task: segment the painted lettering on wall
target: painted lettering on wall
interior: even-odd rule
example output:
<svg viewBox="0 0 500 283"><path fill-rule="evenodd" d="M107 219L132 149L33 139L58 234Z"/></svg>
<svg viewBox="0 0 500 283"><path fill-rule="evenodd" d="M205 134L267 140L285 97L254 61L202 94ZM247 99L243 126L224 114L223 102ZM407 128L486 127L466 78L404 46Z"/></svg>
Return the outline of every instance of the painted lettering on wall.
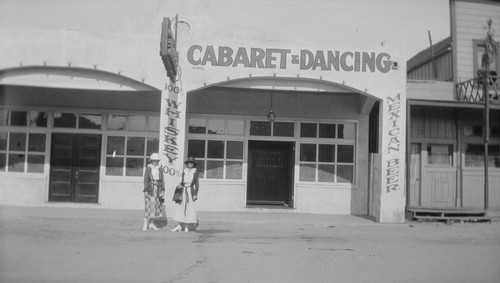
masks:
<svg viewBox="0 0 500 283"><path fill-rule="evenodd" d="M400 124L402 119L401 114L401 96L399 92L396 96L392 97L387 97L387 109L389 130L388 131L388 136L389 140L387 146L387 154L400 151L401 143L401 137L402 133ZM387 193L392 191L402 189L399 185L400 181L401 166L402 165L399 158L392 158L387 161L385 172L386 184L386 191Z"/></svg>
<svg viewBox="0 0 500 283"><path fill-rule="evenodd" d="M169 164L173 164L176 159L178 159L179 149L178 136L179 138L180 131L177 124L178 119L180 119L180 113L179 108L180 104L177 100L172 98L178 96L170 95L166 100L166 107L165 111L167 118L167 124L163 130L164 139L163 148L163 152L167 158Z"/></svg>
<svg viewBox="0 0 500 283"><path fill-rule="evenodd" d="M347 72L377 72L386 73L390 71L392 65L391 56L386 53L351 51L346 52L327 50L301 50L297 53L292 53L292 49L283 49L269 48L265 49L240 47L235 50L233 48L225 46L215 46L209 45L205 47L198 45L193 45L188 50L187 55L187 59L190 64L194 66L204 66L209 65L223 67L235 67L275 69L286 69L288 64L297 65L302 70L342 71Z"/></svg>
<svg viewBox="0 0 500 283"><path fill-rule="evenodd" d="M389 137L388 147L387 148L388 152L386 153L390 153L393 151L399 151L401 143L400 140L401 133L401 129L399 124L401 119L400 110L401 112L401 101L400 94L397 94L394 98L388 97L387 99L389 119L389 125L390 129L388 133Z"/></svg>

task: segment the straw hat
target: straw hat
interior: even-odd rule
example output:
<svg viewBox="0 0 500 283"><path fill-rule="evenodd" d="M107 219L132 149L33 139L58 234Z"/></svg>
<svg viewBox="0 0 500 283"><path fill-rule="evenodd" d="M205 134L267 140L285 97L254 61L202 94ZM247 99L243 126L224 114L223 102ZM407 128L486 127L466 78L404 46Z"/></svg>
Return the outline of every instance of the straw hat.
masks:
<svg viewBox="0 0 500 283"><path fill-rule="evenodd" d="M152 155L151 153L150 160L159 160L161 159L159 154L157 153L153 153Z"/></svg>

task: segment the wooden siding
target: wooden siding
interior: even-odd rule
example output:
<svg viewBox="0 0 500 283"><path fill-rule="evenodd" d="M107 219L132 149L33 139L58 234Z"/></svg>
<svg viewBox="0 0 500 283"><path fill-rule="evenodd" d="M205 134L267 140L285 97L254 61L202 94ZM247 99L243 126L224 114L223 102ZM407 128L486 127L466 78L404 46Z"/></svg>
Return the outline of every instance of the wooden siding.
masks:
<svg viewBox="0 0 500 283"><path fill-rule="evenodd" d="M426 139L449 140L456 139L456 127L454 110L450 109L437 107L433 108L411 107L410 112L410 139Z"/></svg>
<svg viewBox="0 0 500 283"><path fill-rule="evenodd" d="M435 58L435 62L437 71L437 77L434 76L434 70L433 66L432 61L430 61L407 73L407 80L427 80L448 81L452 81L452 52L448 52L442 56Z"/></svg>
<svg viewBox="0 0 500 283"><path fill-rule="evenodd" d="M498 42L500 27L500 2L495 3L491 2L468 2L456 1L455 4L455 11L454 11L456 19L455 25L456 33L455 37L456 53L457 82L462 82L474 78L473 53L473 40L483 40L486 35L486 30L485 28L487 20L491 18L493 22L492 28L497 31L496 38Z"/></svg>

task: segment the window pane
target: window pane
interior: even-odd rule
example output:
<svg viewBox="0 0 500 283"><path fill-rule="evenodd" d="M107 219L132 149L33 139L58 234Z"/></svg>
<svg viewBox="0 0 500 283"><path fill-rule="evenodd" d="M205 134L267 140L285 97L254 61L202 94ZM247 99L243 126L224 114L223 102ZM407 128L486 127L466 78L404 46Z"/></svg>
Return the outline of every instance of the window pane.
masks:
<svg viewBox="0 0 500 283"><path fill-rule="evenodd" d="M315 181L316 165L314 164L300 164L300 175L299 180L302 181L309 181L313 182Z"/></svg>
<svg viewBox="0 0 500 283"><path fill-rule="evenodd" d="M28 113L29 118L28 116L29 121L28 122L28 126L37 127L46 127L47 125L47 114L44 112L35 111L31 111L29 112Z"/></svg>
<svg viewBox="0 0 500 283"><path fill-rule="evenodd" d="M427 148L428 164L448 165L452 166L452 146L450 145L429 145Z"/></svg>
<svg viewBox="0 0 500 283"><path fill-rule="evenodd" d="M224 158L224 141L214 141L209 140L208 143L207 154L207 158Z"/></svg>
<svg viewBox="0 0 500 283"><path fill-rule="evenodd" d="M106 175L121 176L123 175L123 172L124 158L120 157L119 158L107 157L106 160Z"/></svg>
<svg viewBox="0 0 500 283"><path fill-rule="evenodd" d="M354 161L354 146L352 145L338 145L338 158L337 162L349 163L353 163Z"/></svg>
<svg viewBox="0 0 500 283"><path fill-rule="evenodd" d="M317 124L313 123L301 123L300 136L303 137L310 137L314 138L317 137Z"/></svg>
<svg viewBox="0 0 500 283"><path fill-rule="evenodd" d="M208 180L209 179L222 179L223 177L223 168L224 162L222 161L207 161L207 168L206 172Z"/></svg>
<svg viewBox="0 0 500 283"><path fill-rule="evenodd" d="M353 183L353 165L338 165L337 168L337 183Z"/></svg>
<svg viewBox="0 0 500 283"><path fill-rule="evenodd" d="M143 176L144 158L127 158L126 161L126 176Z"/></svg>
<svg viewBox="0 0 500 283"><path fill-rule="evenodd" d="M135 131L145 131L146 129L146 117L144 116L129 116L129 119L128 130Z"/></svg>
<svg viewBox="0 0 500 283"><path fill-rule="evenodd" d="M148 127L148 131L158 132L160 128L160 117L159 117L153 116L155 117L149 117Z"/></svg>
<svg viewBox="0 0 500 283"><path fill-rule="evenodd" d="M124 155L125 141L125 137L110 136L108 137L107 146L107 151L106 153L110 155L112 154L117 155Z"/></svg>
<svg viewBox="0 0 500 283"><path fill-rule="evenodd" d="M243 142L241 141L227 141L227 149L226 158L229 159L243 159Z"/></svg>
<svg viewBox="0 0 500 283"><path fill-rule="evenodd" d="M342 124L338 124L338 133L337 137L340 139L355 139L355 124L353 123L346 123Z"/></svg>
<svg viewBox="0 0 500 283"><path fill-rule="evenodd" d="M482 126L478 126L466 125L464 127L464 136L473 136L482 137L483 133L483 128Z"/></svg>
<svg viewBox="0 0 500 283"><path fill-rule="evenodd" d="M315 162L316 160L316 145L314 144L301 144L300 147L300 161L304 161Z"/></svg>
<svg viewBox="0 0 500 283"><path fill-rule="evenodd" d="M467 146L466 144L465 159L465 165L468 167L484 167L484 145L472 144L468 144Z"/></svg>
<svg viewBox="0 0 500 283"><path fill-rule="evenodd" d="M196 159L197 163L196 167L198 172L200 172L199 174L199 178L204 178L205 176L205 172L204 174L205 168L205 160L197 160Z"/></svg>
<svg viewBox="0 0 500 283"><path fill-rule="evenodd" d="M224 132L225 126L225 121L223 120L214 120L210 119L208 125L208 134L211 134L224 135L225 131Z"/></svg>
<svg viewBox="0 0 500 283"><path fill-rule="evenodd" d="M11 125L14 126L27 126L27 112L25 111L11 111Z"/></svg>
<svg viewBox="0 0 500 283"><path fill-rule="evenodd" d="M335 145L324 145L320 144L319 147L319 158L318 156L319 162L335 162Z"/></svg>
<svg viewBox="0 0 500 283"><path fill-rule="evenodd" d="M28 155L28 166L27 170L28 172L37 173L43 173L44 171L44 166L45 156L43 155Z"/></svg>
<svg viewBox="0 0 500 283"><path fill-rule="evenodd" d="M479 167L484 168L484 144L466 144L465 161L465 165L468 167ZM500 167L500 146L496 145L488 145L488 167Z"/></svg>
<svg viewBox="0 0 500 283"><path fill-rule="evenodd" d="M271 124L270 122L256 121L251 121L250 124L250 135L259 136L270 136L271 134Z"/></svg>
<svg viewBox="0 0 500 283"><path fill-rule="evenodd" d="M4 110L0 109L0 126L4 126L8 125L8 114L9 114L8 110Z"/></svg>
<svg viewBox="0 0 500 283"><path fill-rule="evenodd" d="M145 154L145 138L141 137L128 137L127 140L127 155L144 156Z"/></svg>
<svg viewBox="0 0 500 283"><path fill-rule="evenodd" d="M275 122L273 126L273 136L292 137L294 136L294 123L290 122Z"/></svg>
<svg viewBox="0 0 500 283"><path fill-rule="evenodd" d="M159 153L159 139L157 138L150 137L148 138L147 139L147 149L146 156L150 156L153 153Z"/></svg>
<svg viewBox="0 0 500 283"><path fill-rule="evenodd" d="M4 172L7 164L6 161L6 154L4 153L0 153L0 172Z"/></svg>
<svg viewBox="0 0 500 283"><path fill-rule="evenodd" d="M126 130L127 118L125 115L123 115L109 114L108 123L108 129L111 130Z"/></svg>
<svg viewBox="0 0 500 283"><path fill-rule="evenodd" d="M226 164L226 179L242 179L242 162L238 161L227 161Z"/></svg>
<svg viewBox="0 0 500 283"><path fill-rule="evenodd" d="M76 128L76 124L77 118L75 114L73 113L67 113L55 112L54 115L54 127L65 128Z"/></svg>
<svg viewBox="0 0 500 283"><path fill-rule="evenodd" d="M1 132L0 135L0 150L6 150L7 148L7 133L5 132Z"/></svg>
<svg viewBox="0 0 500 283"><path fill-rule="evenodd" d="M205 134L206 132L206 120L204 119L189 119L189 133L198 133Z"/></svg>
<svg viewBox="0 0 500 283"><path fill-rule="evenodd" d="M333 165L319 164L318 167L318 182L334 182L335 180L335 166Z"/></svg>
<svg viewBox="0 0 500 283"><path fill-rule="evenodd" d="M79 123L78 127L80 128L87 129L101 129L102 121L102 115L98 114L80 114L78 118L79 118Z"/></svg>
<svg viewBox="0 0 500 283"><path fill-rule="evenodd" d="M24 154L9 154L8 169L9 172L24 172L24 168L25 156Z"/></svg>
<svg viewBox="0 0 500 283"><path fill-rule="evenodd" d="M320 124L319 127L319 137L322 138L334 138L336 137L335 130L335 124Z"/></svg>
<svg viewBox="0 0 500 283"><path fill-rule="evenodd" d="M201 158L205 158L205 140L189 140L188 143L188 156L190 157Z"/></svg>
<svg viewBox="0 0 500 283"><path fill-rule="evenodd" d="M493 126L491 127L490 128L490 136L493 137L500 137L500 127L497 127Z"/></svg>
<svg viewBox="0 0 500 283"><path fill-rule="evenodd" d="M230 135L243 135L244 133L244 121L240 120L228 120L227 123L227 134Z"/></svg>
<svg viewBox="0 0 500 283"><path fill-rule="evenodd" d="M26 133L10 133L10 137L9 148L11 151L25 151L26 147Z"/></svg>
<svg viewBox="0 0 500 283"><path fill-rule="evenodd" d="M45 134L29 134L29 144L28 151L31 152L45 152L45 144L46 138Z"/></svg>
<svg viewBox="0 0 500 283"><path fill-rule="evenodd" d="M496 145L489 145L488 150L488 161L489 167L493 167L500 168L500 146Z"/></svg>

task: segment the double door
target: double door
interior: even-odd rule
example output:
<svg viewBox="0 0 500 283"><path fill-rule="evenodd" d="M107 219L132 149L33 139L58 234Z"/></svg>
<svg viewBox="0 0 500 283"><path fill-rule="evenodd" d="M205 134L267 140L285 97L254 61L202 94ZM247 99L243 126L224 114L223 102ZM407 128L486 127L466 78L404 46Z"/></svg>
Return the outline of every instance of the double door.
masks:
<svg viewBox="0 0 500 283"><path fill-rule="evenodd" d="M97 203L99 190L99 176L102 136L97 134L54 133L52 136L50 174L49 201L58 202Z"/></svg>

